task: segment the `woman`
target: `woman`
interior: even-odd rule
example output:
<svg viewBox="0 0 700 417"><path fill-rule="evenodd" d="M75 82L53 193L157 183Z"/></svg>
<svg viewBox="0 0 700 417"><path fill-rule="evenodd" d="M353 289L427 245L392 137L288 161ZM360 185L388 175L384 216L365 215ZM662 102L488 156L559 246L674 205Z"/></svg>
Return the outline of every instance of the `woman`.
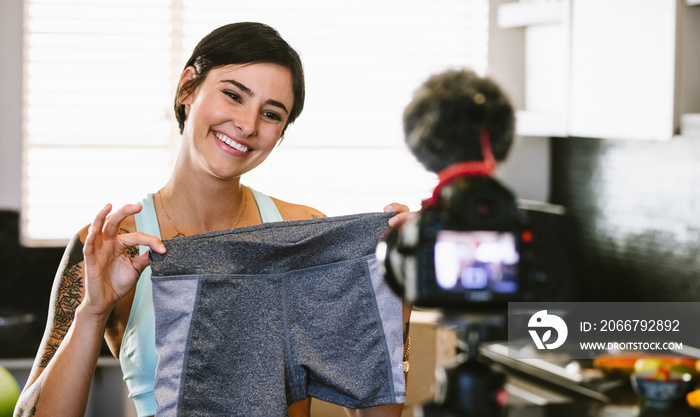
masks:
<svg viewBox="0 0 700 417"><path fill-rule="evenodd" d="M181 76L175 99L175 110L182 137L182 145L172 176L164 187L138 205L128 205L112 213L110 204L99 212L92 224L79 232L69 244L54 283L47 329L29 378L16 409L16 415L83 415L103 336L114 356L120 359L130 393L140 416L154 415L156 406L152 391L156 360L153 341L148 252L138 254L135 247L140 245L160 253L165 251L161 239L257 224L267 221L308 219L324 215L315 209L271 198L242 185L239 177L262 163L281 139L287 126L301 114L304 101L304 78L299 56L273 29L260 23L238 23L217 28L197 45ZM401 404L347 412L368 415L399 415ZM309 399L290 406L291 415L308 415ZM394 203L385 209L405 213L408 208ZM398 215L391 222L401 221Z"/></svg>

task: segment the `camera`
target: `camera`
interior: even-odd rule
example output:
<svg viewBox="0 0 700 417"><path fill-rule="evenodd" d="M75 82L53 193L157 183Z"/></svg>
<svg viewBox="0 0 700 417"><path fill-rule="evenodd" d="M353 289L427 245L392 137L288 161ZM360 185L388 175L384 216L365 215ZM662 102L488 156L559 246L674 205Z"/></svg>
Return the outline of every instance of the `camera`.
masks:
<svg viewBox="0 0 700 417"><path fill-rule="evenodd" d="M495 83L472 72L455 70L433 76L417 92L413 102L406 109L404 116L406 140L415 156L429 169L438 173L439 183L416 217L400 227L391 229L377 251L382 270L388 282L401 297L414 306L454 312L493 311L505 310L509 301L555 301L565 299L573 290L572 265L567 265L568 256L561 252L567 250L566 221L560 209L543 203L538 205L518 203L515 194L491 175L498 158L503 159L512 141L514 118L512 108L506 96Z"/></svg>
<svg viewBox="0 0 700 417"><path fill-rule="evenodd" d="M418 215L401 227L391 229L377 250L384 275L394 290L405 300L416 307L438 309L447 312L493 312L505 310L508 302L561 301L571 298L575 289L574 268L572 260L572 242L567 221L560 207L529 202L518 203L513 193L494 178L487 176L463 176L442 187L439 202L423 208Z"/></svg>
<svg viewBox="0 0 700 417"><path fill-rule="evenodd" d="M434 401L418 408L415 415L425 417L441 416L488 417L503 416L505 376L480 360L479 344L498 336L505 324L508 303L520 301L563 301L573 296L576 284L572 234L561 208L547 204L518 201L515 195L492 175L497 161L504 160L513 141L514 113L509 100L497 84L468 70L451 70L431 77L415 93L413 99L404 112L404 132L409 149L427 169L438 174L439 183L416 216L401 225L391 228L377 248L377 258L385 278L395 292L414 307L438 310L442 313L441 323L456 329L458 354L454 363L437 370L439 387Z"/></svg>
<svg viewBox="0 0 700 417"><path fill-rule="evenodd" d="M447 310L499 310L508 302L536 297L536 287L528 277L528 260L533 258L531 241L532 237L518 210L514 195L491 176L459 178L442 188L439 203L425 207L419 215L401 228L392 229L379 250L384 252L381 256L385 276L399 295L414 306Z"/></svg>

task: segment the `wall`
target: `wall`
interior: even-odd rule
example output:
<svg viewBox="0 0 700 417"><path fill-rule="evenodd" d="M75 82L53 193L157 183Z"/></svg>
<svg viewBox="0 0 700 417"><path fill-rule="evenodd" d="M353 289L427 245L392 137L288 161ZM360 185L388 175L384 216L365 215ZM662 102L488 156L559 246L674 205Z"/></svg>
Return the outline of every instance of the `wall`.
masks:
<svg viewBox="0 0 700 417"><path fill-rule="evenodd" d="M583 279L580 296L585 300L612 301L694 301L700 297L700 172L697 164L700 159L700 138L677 137L669 142L617 141L581 138L557 138L552 140L552 202L565 205L574 218L579 228Z"/></svg>
<svg viewBox="0 0 700 417"><path fill-rule="evenodd" d="M20 207L21 152L22 86L22 0L1 0L0 5L0 55L1 59L0 72L0 135L0 210L7 209L18 211Z"/></svg>

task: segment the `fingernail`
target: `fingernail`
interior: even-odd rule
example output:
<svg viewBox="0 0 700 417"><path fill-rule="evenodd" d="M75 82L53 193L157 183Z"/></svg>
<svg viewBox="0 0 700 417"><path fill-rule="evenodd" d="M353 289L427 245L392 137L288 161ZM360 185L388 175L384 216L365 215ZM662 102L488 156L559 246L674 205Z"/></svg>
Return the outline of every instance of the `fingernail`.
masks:
<svg viewBox="0 0 700 417"><path fill-rule="evenodd" d="M391 205L387 205L389 206L384 207L383 211L386 212L388 212L393 211L393 207Z"/></svg>

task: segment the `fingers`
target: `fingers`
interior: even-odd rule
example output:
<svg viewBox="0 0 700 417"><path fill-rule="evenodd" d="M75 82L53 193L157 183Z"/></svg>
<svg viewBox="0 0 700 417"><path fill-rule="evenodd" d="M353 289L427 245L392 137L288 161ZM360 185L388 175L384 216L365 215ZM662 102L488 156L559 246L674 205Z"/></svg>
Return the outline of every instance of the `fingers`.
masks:
<svg viewBox="0 0 700 417"><path fill-rule="evenodd" d="M83 251L85 255L91 254L95 251L95 246L102 234L102 229L105 222L107 216L112 208L111 204L107 204L96 216L92 224L90 225L86 239L84 244Z"/></svg>
<svg viewBox="0 0 700 417"><path fill-rule="evenodd" d="M112 208L112 204L108 204L96 215L95 219L89 228L88 235L85 242L83 251L85 255L90 255L94 253L95 249L101 246L101 242L107 239L117 238L121 224L126 218L135 214L141 211L142 206L138 204L130 204L124 206L110 215ZM141 245L148 246L160 253L165 253L165 248L160 240L155 237L141 233L137 233L135 237L130 234L123 234L127 238L122 238L122 242L128 246L132 246Z"/></svg>
<svg viewBox="0 0 700 417"><path fill-rule="evenodd" d="M132 258L132 264L136 269L140 275L143 271L149 264L150 263L149 256L149 251L145 251L144 253L134 258Z"/></svg>
<svg viewBox="0 0 700 417"><path fill-rule="evenodd" d="M417 214L416 212L404 212L396 215L391 218L390 218L388 222L390 227L393 227L401 225L407 222Z"/></svg>
<svg viewBox="0 0 700 417"><path fill-rule="evenodd" d="M397 213L398 214L408 212L410 211L409 207L406 205L394 202L386 206L383 210L384 212L388 212L392 211Z"/></svg>
<svg viewBox="0 0 700 417"><path fill-rule="evenodd" d="M129 204L124 206L118 210L108 217L105 223L104 228L104 233L107 238L112 238L117 236L120 228L121 223L128 217L133 215L141 211L142 207L140 204Z"/></svg>
<svg viewBox="0 0 700 417"><path fill-rule="evenodd" d="M135 233L122 234L120 236L122 243L128 246L135 246L139 245L143 246L147 246L159 253L165 253L166 249L161 240L157 237L140 232L133 232Z"/></svg>
<svg viewBox="0 0 700 417"><path fill-rule="evenodd" d="M384 212L394 212L398 214L390 219L389 220L389 226L393 227L404 223L413 216L414 213L411 213L409 207L406 205L394 202L384 208Z"/></svg>

